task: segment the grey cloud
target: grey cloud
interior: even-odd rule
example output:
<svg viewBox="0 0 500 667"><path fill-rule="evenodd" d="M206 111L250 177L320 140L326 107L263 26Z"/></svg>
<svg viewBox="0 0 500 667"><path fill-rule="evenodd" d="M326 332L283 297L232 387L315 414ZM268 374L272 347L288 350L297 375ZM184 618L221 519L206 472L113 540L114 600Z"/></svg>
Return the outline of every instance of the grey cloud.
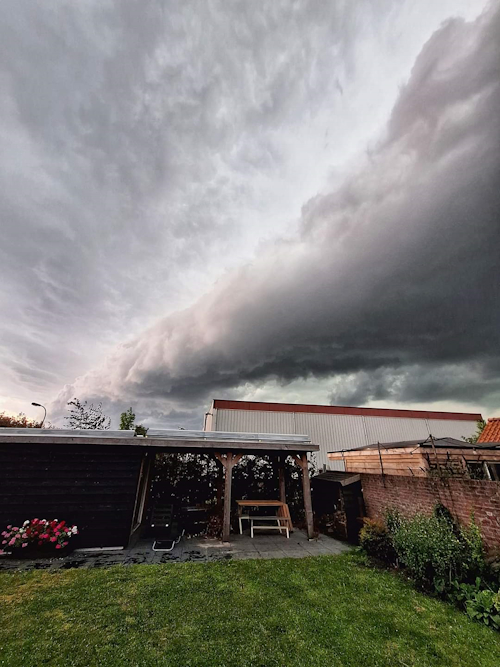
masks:
<svg viewBox="0 0 500 667"><path fill-rule="evenodd" d="M12 387L26 383L28 376L8 360L14 356L26 357L26 373L56 372L46 391L55 391L61 377L71 378L88 367L91 359L101 360L112 344L137 332L192 292L191 280L225 261L242 235L240 213L260 196L248 173L264 177L281 169L284 152L278 135L281 126L305 115L304 108L324 105L325 91L333 86L324 72L334 69L340 76L348 65L358 12L332 4L272 2L272 8L238 3L112 1L35 3L22 0L4 6L0 26L0 102L3 108L0 135L0 218L2 223L0 308L11 316L0 324L4 372ZM17 334L16 345L10 344L13 331Z"/></svg>
<svg viewBox="0 0 500 667"><path fill-rule="evenodd" d="M500 11L494 6L473 23L450 19L424 46L394 108L384 138L334 192L317 196L304 206L298 237L267 244L252 263L232 272L194 306L171 315L115 352L102 370L81 377L58 397L60 405L72 393L116 399L132 397L178 407L194 402L201 404L209 395L247 383L313 377L338 377L332 399L353 402L390 397L401 401L453 399L493 401L499 395L500 325L500 256L497 249L500 238L500 83L498 69L500 58Z"/></svg>

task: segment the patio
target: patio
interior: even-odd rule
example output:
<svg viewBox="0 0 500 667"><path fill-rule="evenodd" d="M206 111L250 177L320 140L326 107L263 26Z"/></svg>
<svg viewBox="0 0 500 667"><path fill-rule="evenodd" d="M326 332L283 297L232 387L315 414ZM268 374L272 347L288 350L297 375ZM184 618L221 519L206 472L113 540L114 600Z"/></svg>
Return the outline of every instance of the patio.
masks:
<svg viewBox="0 0 500 667"><path fill-rule="evenodd" d="M321 534L318 539L309 540L304 532L296 529L287 540L284 536L260 534L251 539L247 534L231 536L231 543L221 543L218 539L200 538L183 538L172 552L153 552L152 547L153 540L141 540L133 547L121 550L107 551L77 551L63 558L28 560L17 560L5 558L0 559L0 570L60 569L83 568L100 568L118 565L150 564L176 562L205 562L225 560L300 558L311 556L339 554L349 550L349 545Z"/></svg>

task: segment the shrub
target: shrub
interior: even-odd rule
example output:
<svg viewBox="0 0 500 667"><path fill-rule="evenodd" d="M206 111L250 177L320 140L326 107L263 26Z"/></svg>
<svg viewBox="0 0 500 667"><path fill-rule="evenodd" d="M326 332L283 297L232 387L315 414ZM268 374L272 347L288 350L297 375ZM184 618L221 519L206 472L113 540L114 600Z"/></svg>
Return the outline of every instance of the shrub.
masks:
<svg viewBox="0 0 500 667"><path fill-rule="evenodd" d="M369 519L364 519L364 524L359 535L359 543L361 548L370 556L389 563L395 563L395 552L392 543L391 535L386 525L381 521Z"/></svg>
<svg viewBox="0 0 500 667"><path fill-rule="evenodd" d="M497 593L489 589L475 590L465 602L466 611L469 617L485 624L497 630L500 630L500 589Z"/></svg>
<svg viewBox="0 0 500 667"><path fill-rule="evenodd" d="M475 577L484 573L485 565L483 544L479 530L472 520L468 527L461 527L454 522L448 511L444 512L442 506L437 508L431 517L419 514L409 519L401 518L391 531L393 545L399 559L419 585L441 594L451 591L454 580L461 583L473 581Z"/></svg>

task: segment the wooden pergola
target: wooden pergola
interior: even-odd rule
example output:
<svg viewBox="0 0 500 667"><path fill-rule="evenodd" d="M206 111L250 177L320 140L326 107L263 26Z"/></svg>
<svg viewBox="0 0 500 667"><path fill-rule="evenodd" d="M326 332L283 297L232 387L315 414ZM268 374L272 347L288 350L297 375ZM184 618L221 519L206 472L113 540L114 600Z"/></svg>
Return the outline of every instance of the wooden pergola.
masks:
<svg viewBox="0 0 500 667"><path fill-rule="evenodd" d="M4 451L10 467L9 479L21 472L21 466L30 465L36 459L50 474L49 453L62 461L56 465L65 467L65 478L78 480L77 489L81 489L82 499L92 492L92 499L97 508L109 506L109 500L101 499L95 492L96 488L106 490L106 498L111 498L111 490L116 487L116 493L123 495L125 482L114 482L115 466L125 466L124 461L130 459L130 492L135 498L135 507L144 505L146 484L141 485L141 480L148 480L154 455L158 452L212 454L222 466L224 473L223 541L230 541L232 470L244 455L267 456L274 457L279 477L279 500L286 503L284 464L287 456L291 457L301 470L306 524L308 537L313 537L313 515L307 454L320 450L308 436L291 434L236 433L211 431L165 430L150 429L146 437L138 436L132 431L111 431L50 429L0 429L0 456ZM102 469L90 470L87 465L85 471L80 471L82 457L90 455L105 457L109 479L105 484L102 478ZM47 489L56 488L58 482L54 476L54 486L40 486L40 495L47 496ZM32 496L37 487L36 482L29 488ZM17 496L12 496L13 507L17 502ZM13 447L16 451L15 461L12 457ZM52 508L56 499L50 498L50 503ZM135 512L133 502L129 512ZM116 451L116 457L109 454Z"/></svg>
<svg viewBox="0 0 500 667"><path fill-rule="evenodd" d="M232 470L244 455L270 455L276 458L279 480L279 500L286 503L285 458L289 455L301 470L305 516L308 537L313 538L313 515L307 453L319 451L319 446L312 444L310 436L290 434L261 434L208 431L168 431L151 429L146 439L149 445L154 440L155 445L171 451L212 453L222 466L224 471L223 535L222 539L226 542L230 540L232 479Z"/></svg>

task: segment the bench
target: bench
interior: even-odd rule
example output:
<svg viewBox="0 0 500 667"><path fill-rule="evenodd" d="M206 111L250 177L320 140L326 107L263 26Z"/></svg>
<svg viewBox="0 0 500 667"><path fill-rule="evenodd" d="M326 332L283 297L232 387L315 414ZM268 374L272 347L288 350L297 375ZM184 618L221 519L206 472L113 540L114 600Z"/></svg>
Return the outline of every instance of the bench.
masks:
<svg viewBox="0 0 500 667"><path fill-rule="evenodd" d="M243 514L238 516L239 522L239 530L240 534L243 534L243 527L242 520L248 520L252 526L253 519L265 521L277 522L279 527L281 521L285 522L289 529L291 528L290 523L287 517L282 517L275 515L264 515L260 516L245 514ZM276 529L276 527L268 527L266 528ZM259 528L256 525L255 528ZM285 526L280 526L283 528Z"/></svg>
<svg viewBox="0 0 500 667"><path fill-rule="evenodd" d="M285 530L287 539L289 538L289 530L288 519L282 517L274 516L250 516L250 530L251 538L254 538L254 530L277 530L281 533L282 530ZM254 522L256 520L270 522L276 521L278 525L255 525ZM285 526L281 524L282 521L285 522Z"/></svg>

